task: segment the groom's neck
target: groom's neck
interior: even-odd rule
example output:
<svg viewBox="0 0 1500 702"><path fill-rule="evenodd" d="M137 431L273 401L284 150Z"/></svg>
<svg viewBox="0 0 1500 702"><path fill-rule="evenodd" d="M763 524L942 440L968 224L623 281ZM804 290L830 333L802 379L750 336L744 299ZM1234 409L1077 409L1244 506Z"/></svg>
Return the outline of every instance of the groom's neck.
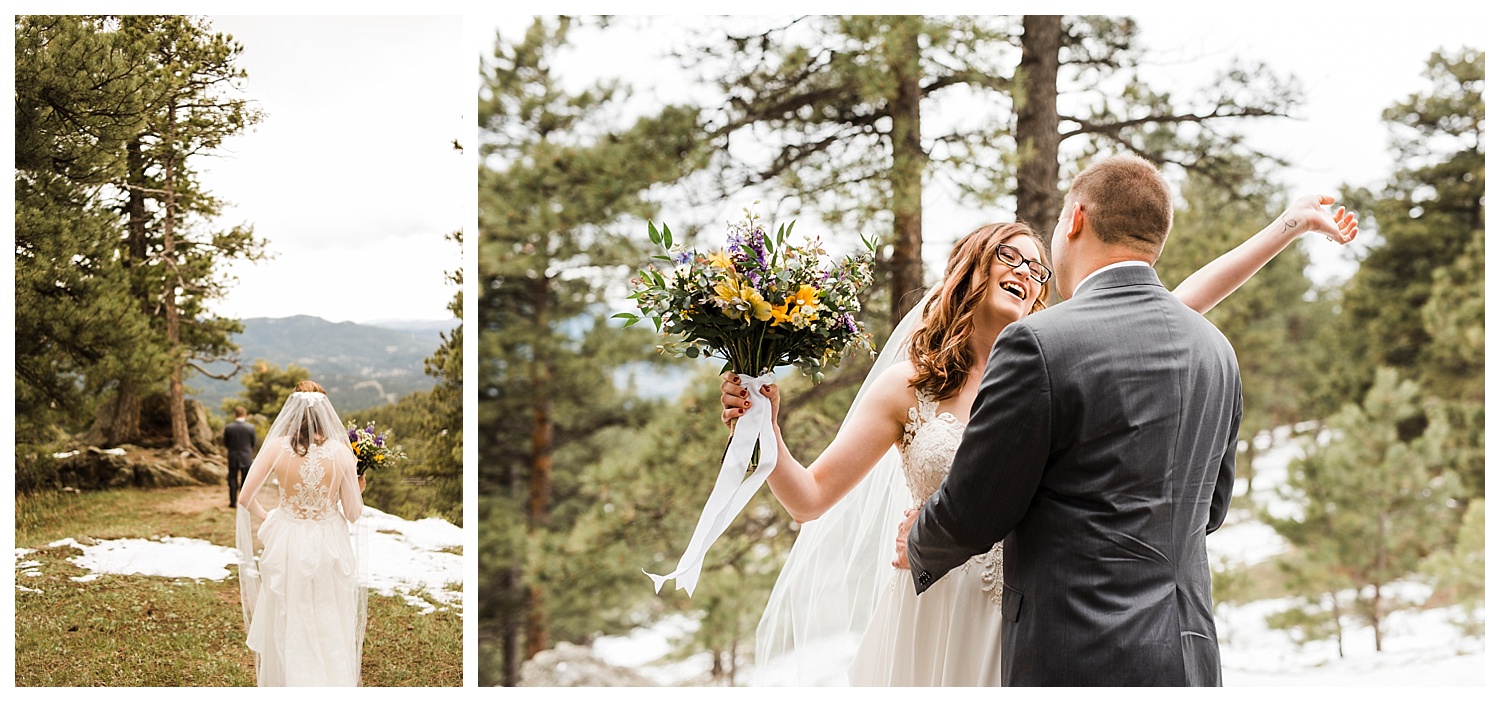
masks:
<svg viewBox="0 0 1500 702"><path fill-rule="evenodd" d="M1138 249L1127 246L1106 244L1089 233L1084 233L1069 252L1071 260L1068 275L1069 279L1061 291L1063 299L1071 298L1081 284L1094 273L1108 266L1129 261L1141 262L1153 266L1157 258Z"/></svg>

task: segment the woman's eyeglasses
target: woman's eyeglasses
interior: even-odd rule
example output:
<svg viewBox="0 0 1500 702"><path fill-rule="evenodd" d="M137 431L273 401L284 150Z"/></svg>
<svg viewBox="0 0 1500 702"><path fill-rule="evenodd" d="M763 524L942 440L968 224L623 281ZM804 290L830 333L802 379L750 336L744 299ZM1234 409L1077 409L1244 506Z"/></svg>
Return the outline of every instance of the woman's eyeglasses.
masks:
<svg viewBox="0 0 1500 702"><path fill-rule="evenodd" d="M1001 243L997 248L996 257L1002 263L1014 269L1018 269L1023 263L1027 265L1031 278L1041 284L1045 284L1053 274L1052 270L1037 260L1025 258L1017 248Z"/></svg>

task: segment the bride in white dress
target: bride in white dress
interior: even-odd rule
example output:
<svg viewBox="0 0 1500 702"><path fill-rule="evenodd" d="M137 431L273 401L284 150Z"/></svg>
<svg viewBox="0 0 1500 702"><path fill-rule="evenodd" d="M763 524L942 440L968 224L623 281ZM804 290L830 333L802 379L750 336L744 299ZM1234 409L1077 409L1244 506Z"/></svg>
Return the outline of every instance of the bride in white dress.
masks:
<svg viewBox="0 0 1500 702"><path fill-rule="evenodd" d="M986 224L956 242L941 283L903 320L867 378L834 442L805 469L788 451L775 423L779 455L767 485L802 528L771 596L757 632L755 684L927 686L996 686L1000 685L1001 544L944 577L918 598L908 574L892 563L899 524L941 486L960 441L992 346L1006 325L1044 307L1050 277L1039 237L1023 224ZM1187 278L1174 292L1186 305L1203 314L1236 289L1303 232L1317 231L1342 244L1357 234L1353 216L1341 209L1331 218L1322 210L1333 198L1313 195L1300 198L1277 220L1243 244ZM733 423L749 405L746 393L731 372L722 384L723 421ZM780 397L773 384L763 391L778 414Z"/></svg>
<svg viewBox="0 0 1500 702"><path fill-rule="evenodd" d="M240 555L241 594L249 647L255 652L258 686L356 686L359 682L366 618L365 568L368 561L360 528L351 529L362 513L363 476L357 476L356 461L345 429L320 385L306 380L295 388L277 416L246 478L237 516L237 545ZM274 477L279 504L268 513L255 498L258 490ZM263 523L252 533L252 517ZM257 536L263 547L257 552L254 541Z"/></svg>

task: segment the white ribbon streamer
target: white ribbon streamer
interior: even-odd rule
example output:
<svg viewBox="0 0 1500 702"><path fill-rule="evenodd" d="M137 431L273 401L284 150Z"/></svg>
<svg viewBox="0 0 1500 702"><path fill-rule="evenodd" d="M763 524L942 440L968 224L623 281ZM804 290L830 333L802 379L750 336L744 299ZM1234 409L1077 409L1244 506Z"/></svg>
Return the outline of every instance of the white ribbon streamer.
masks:
<svg viewBox="0 0 1500 702"><path fill-rule="evenodd" d="M775 468L779 451L772 425L770 401L760 393L761 388L774 382L774 374L768 373L758 377L738 375L740 384L748 391L750 406L737 422L735 432L726 451L720 473L695 529L689 544L673 572L665 575L645 573L653 580L657 594L667 579L677 579L677 589L686 590L690 598L698 581L704 558L708 550L750 500ZM760 465L748 476L744 475L758 438L761 448Z"/></svg>

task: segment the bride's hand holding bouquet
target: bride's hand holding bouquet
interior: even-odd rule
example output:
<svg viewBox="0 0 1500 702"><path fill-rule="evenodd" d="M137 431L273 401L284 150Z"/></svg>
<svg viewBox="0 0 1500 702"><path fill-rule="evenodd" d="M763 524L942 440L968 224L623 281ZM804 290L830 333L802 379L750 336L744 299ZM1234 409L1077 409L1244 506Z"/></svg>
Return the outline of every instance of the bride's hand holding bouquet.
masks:
<svg viewBox="0 0 1500 702"><path fill-rule="evenodd" d="M828 368L837 367L843 356L857 349L873 351L872 340L856 317L860 311L859 293L871 283L874 243L864 238L864 249L838 259L831 258L815 238L799 246L787 241L793 225L782 225L772 234L749 209L744 220L730 225L725 248L704 253L674 245L670 227L647 224L650 239L666 251L653 258L672 267L663 272L652 264L631 281L636 288L629 298L637 302L642 314L619 313L628 326L649 318L663 338L659 351L689 358L711 356L725 359L724 370L736 373L741 384L752 396L774 381L774 368L793 364L819 383ZM665 580L672 578L691 595L707 550L776 466L776 447L770 402L763 398L753 400L725 455L718 479L688 547L673 574L651 575L658 591ZM768 449L748 477L745 473L759 445Z"/></svg>

